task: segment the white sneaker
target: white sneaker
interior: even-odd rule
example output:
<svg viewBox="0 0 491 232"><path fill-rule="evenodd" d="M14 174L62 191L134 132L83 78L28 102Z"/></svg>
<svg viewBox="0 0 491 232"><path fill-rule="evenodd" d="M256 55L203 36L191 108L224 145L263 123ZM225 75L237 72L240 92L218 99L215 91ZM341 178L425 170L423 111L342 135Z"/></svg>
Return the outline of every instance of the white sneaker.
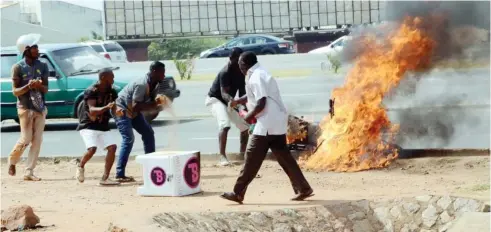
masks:
<svg viewBox="0 0 491 232"><path fill-rule="evenodd" d="M24 180L29 181L39 181L42 179L32 174L27 174L25 175L24 176Z"/></svg>
<svg viewBox="0 0 491 232"><path fill-rule="evenodd" d="M84 168L81 167L77 167L76 177L80 183L83 183L85 178L84 175Z"/></svg>
<svg viewBox="0 0 491 232"><path fill-rule="evenodd" d="M225 156L222 156L220 157L219 166L227 166L231 164Z"/></svg>

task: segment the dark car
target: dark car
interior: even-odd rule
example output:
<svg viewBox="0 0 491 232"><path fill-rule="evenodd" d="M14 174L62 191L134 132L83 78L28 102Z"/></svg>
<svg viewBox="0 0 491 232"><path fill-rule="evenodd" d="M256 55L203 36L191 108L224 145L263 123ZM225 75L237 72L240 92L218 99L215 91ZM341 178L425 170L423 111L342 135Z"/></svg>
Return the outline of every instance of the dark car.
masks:
<svg viewBox="0 0 491 232"><path fill-rule="evenodd" d="M282 54L290 54L295 53L293 46L293 42L282 39L274 36L268 35L242 35L244 36L239 36L218 47L210 49L204 51L200 54L200 58L228 57L233 47L239 47L246 51L251 51L259 55Z"/></svg>

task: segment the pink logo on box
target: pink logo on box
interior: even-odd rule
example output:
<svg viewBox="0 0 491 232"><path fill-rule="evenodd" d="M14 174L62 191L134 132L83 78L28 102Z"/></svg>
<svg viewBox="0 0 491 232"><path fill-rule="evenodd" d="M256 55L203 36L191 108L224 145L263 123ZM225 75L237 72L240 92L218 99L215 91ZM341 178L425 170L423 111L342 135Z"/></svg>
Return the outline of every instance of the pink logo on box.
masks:
<svg viewBox="0 0 491 232"><path fill-rule="evenodd" d="M195 157L191 157L186 163L184 167L183 173L184 179L187 185L191 188L195 188L199 185L200 179L200 165L198 159Z"/></svg>
<svg viewBox="0 0 491 232"><path fill-rule="evenodd" d="M158 167L154 167L151 171L150 176L152 181L154 185L158 186L162 186L165 183L166 179L166 174L164 170L162 168Z"/></svg>

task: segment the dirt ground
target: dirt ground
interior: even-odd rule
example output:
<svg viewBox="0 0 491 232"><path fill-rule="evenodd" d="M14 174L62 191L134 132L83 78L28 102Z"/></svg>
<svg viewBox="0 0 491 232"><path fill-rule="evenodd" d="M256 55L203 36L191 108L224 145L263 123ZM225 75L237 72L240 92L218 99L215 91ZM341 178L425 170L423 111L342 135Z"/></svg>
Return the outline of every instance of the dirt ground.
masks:
<svg viewBox="0 0 491 232"><path fill-rule="evenodd" d="M99 187L98 181L103 169L103 163L99 161L89 162L86 167L86 181L82 185L74 179L76 167L73 162L62 161L57 164L47 161L40 162L36 173L44 179L40 182L25 182L19 174L15 177L8 176L6 163L2 162L1 179L1 210L13 205L24 204L31 205L41 220L41 224L46 227L41 231L105 231L111 223L137 231L157 231L151 217L157 213L172 211L220 211L265 210L289 207L302 207L333 203L344 200L374 199L413 196L429 194L463 196L489 201L490 195L490 181L489 156L466 157L422 158L407 160L398 160L386 169L352 173L323 173L305 172L306 177L310 182L316 194L307 202L292 202L288 200L294 195L286 176L275 161L266 161L259 173L260 177L253 181L248 190L244 205L232 204L217 197L222 191L231 191L241 166L218 168L210 161L203 161L202 166L201 188L205 192L185 197L141 197L136 194L138 184L129 184L116 187ZM141 167L133 161L128 164L128 174L136 177L141 182ZM22 163L18 168L20 175L24 167Z"/></svg>

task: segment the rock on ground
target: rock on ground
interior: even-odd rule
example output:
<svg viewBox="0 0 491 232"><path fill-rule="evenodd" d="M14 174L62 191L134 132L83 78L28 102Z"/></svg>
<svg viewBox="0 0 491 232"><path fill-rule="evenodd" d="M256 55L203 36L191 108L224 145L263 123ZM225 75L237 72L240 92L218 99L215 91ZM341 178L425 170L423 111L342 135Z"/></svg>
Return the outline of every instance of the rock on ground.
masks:
<svg viewBox="0 0 491 232"><path fill-rule="evenodd" d="M9 230L23 230L33 228L35 228L40 221L39 217L36 215L31 207L27 205L22 205L18 206L13 206L1 212L1 222L2 228L5 228Z"/></svg>
<svg viewBox="0 0 491 232"><path fill-rule="evenodd" d="M121 228L111 223L110 222L109 227L106 231L107 232L130 232L130 230L123 228Z"/></svg>

